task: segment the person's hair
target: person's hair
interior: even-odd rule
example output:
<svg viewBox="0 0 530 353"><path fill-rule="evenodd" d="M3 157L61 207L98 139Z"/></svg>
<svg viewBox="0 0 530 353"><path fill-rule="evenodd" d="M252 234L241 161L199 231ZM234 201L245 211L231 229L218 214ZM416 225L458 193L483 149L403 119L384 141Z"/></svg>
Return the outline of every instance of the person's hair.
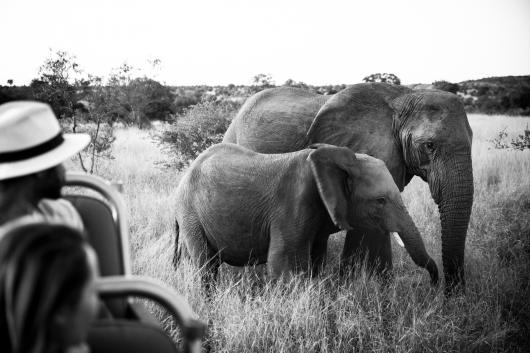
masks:
<svg viewBox="0 0 530 353"><path fill-rule="evenodd" d="M46 170L10 179L0 180L0 225L4 224L19 217L29 214L35 210L39 201L44 198L58 198L60 195L60 190L62 186L62 179L57 165Z"/></svg>
<svg viewBox="0 0 530 353"><path fill-rule="evenodd" d="M3 352L24 352L33 353L52 352L55 344L54 339L57 329L54 317L60 309L66 307L75 308L79 303L82 292L91 275L86 249L87 242L80 232L67 226L42 223L33 223L18 226L8 231L0 240L0 344Z"/></svg>

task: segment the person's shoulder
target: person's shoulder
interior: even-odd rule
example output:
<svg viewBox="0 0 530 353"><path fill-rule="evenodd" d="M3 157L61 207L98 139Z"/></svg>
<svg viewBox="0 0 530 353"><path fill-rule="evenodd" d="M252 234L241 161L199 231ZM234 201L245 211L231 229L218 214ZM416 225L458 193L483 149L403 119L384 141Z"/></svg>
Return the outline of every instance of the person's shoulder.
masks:
<svg viewBox="0 0 530 353"><path fill-rule="evenodd" d="M59 198L60 199L43 199L39 201L38 205L38 209L43 212L74 212L75 208L68 200Z"/></svg>
<svg viewBox="0 0 530 353"><path fill-rule="evenodd" d="M39 212L47 221L52 222L63 223L68 225L79 230L83 230L84 228L81 218L79 214L75 208L68 200L62 199L44 199L39 202L38 207Z"/></svg>
<svg viewBox="0 0 530 353"><path fill-rule="evenodd" d="M31 223L45 222L46 220L41 214L35 213L30 214L26 215L16 218L5 223L0 225L0 241L2 240L4 235L11 231L13 229L19 226Z"/></svg>

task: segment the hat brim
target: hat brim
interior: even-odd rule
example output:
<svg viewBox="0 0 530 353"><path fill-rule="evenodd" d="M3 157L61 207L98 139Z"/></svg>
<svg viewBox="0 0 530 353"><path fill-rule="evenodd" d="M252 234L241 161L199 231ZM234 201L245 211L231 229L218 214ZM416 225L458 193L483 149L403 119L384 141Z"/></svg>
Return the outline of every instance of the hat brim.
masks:
<svg viewBox="0 0 530 353"><path fill-rule="evenodd" d="M0 163L0 180L3 180L31 174L45 170L60 164L86 147L90 141L90 136L87 134L63 134L64 142L52 150L49 151L38 156L15 162Z"/></svg>

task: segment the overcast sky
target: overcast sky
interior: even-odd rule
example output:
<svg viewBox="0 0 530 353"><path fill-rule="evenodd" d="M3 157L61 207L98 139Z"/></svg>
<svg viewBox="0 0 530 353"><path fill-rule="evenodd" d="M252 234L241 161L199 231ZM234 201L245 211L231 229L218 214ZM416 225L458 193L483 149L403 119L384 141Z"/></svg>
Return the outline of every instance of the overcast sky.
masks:
<svg viewBox="0 0 530 353"><path fill-rule="evenodd" d="M279 85L289 78L315 85L326 84L355 83L371 73L387 72L396 74L405 83L427 83L442 79L456 82L491 76L530 75L530 0L379 0L375 1L301 0L226 1L218 0L161 1L29 0L0 0L0 84L5 85L8 79L13 79L17 85L27 84L38 75L38 68L51 51L64 50L77 57L77 61L86 72L104 76L124 62L143 69L150 75L148 60L161 59L156 79L170 85L218 84L250 84L253 76L259 73L268 73Z"/></svg>

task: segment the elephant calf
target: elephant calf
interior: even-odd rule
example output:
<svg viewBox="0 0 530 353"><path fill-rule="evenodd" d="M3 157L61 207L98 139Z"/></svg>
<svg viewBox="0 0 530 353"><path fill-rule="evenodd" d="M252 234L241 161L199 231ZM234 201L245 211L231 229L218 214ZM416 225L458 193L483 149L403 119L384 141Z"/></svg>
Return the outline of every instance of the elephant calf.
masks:
<svg viewBox="0 0 530 353"><path fill-rule="evenodd" d="M214 145L202 153L192 164L182 178L176 192L177 210L177 231L175 247L175 264L179 256L179 232L182 238L181 249L187 253L198 267L206 267L206 273L216 277L219 265L224 262L234 266L267 263L269 274L276 278L294 271L309 270L315 274L324 263L329 235L340 230L348 230L354 228L399 233L408 252L416 264L429 270L433 285L438 282L438 272L436 264L426 252L421 236L403 204L400 193L384 163L376 158L361 154L356 154L347 148L319 144L313 148L285 154L258 154L233 143Z"/></svg>

